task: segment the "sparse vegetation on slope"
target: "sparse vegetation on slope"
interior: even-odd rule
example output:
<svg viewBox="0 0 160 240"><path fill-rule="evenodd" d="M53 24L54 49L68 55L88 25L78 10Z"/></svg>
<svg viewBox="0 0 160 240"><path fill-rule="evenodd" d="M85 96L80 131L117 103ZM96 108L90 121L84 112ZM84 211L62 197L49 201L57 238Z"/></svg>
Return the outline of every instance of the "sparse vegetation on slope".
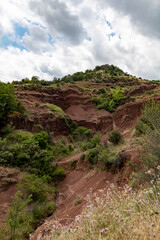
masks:
<svg viewBox="0 0 160 240"><path fill-rule="evenodd" d="M114 112L116 108L122 101L123 100L125 100L125 97L123 93L124 93L124 89L122 89L118 87L114 89L109 90L111 91L110 92L105 94L105 93L100 97L92 97L91 100L96 104L98 109L104 109L112 113L113 112ZM98 93L99 95L99 92Z"/></svg>
<svg viewBox="0 0 160 240"><path fill-rule="evenodd" d="M100 190L98 194L91 194L86 197L87 203L82 214L76 217L74 222L68 225L63 226L54 220L50 223L46 223L46 232L45 236L40 238L42 240L80 240L78 239L87 240L107 239L110 240L112 239L117 240L133 240L156 239L160 239L160 233L159 229L160 219L158 214L160 210L159 199L158 191L157 194L153 192L152 188L136 192L126 185L124 189L118 189L114 185L110 185L107 191Z"/></svg>
<svg viewBox="0 0 160 240"><path fill-rule="evenodd" d="M55 114L55 116L61 119L63 119L67 121L66 115L65 114L63 110L59 107L53 104L51 104L47 103L49 104L45 104L42 106L48 109Z"/></svg>

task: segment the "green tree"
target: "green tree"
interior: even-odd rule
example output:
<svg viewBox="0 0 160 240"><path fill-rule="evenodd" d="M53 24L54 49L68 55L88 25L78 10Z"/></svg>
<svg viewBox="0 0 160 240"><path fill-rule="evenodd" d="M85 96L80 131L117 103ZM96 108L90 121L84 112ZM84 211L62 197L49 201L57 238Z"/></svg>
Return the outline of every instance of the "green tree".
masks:
<svg viewBox="0 0 160 240"><path fill-rule="evenodd" d="M16 229L20 227L20 220L24 209L31 200L32 196L30 195L25 202L22 198L22 194L23 195L20 191L18 191L15 198L12 200L12 204L11 205L7 222L9 226L11 231L11 235L10 239L13 240L15 239L16 233Z"/></svg>
<svg viewBox="0 0 160 240"><path fill-rule="evenodd" d="M11 84L7 84L0 82L0 126L2 127L4 124L8 114L13 111L16 110L17 102L17 101L14 94L14 86Z"/></svg>

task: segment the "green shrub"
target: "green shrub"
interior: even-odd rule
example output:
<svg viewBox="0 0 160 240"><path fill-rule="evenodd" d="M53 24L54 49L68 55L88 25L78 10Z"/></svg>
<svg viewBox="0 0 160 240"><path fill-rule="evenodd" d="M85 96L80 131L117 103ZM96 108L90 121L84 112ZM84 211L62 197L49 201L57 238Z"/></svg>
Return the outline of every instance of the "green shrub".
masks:
<svg viewBox="0 0 160 240"><path fill-rule="evenodd" d="M118 129L114 129L110 134L108 140L116 145L117 144L119 144L122 139L122 136L119 130Z"/></svg>
<svg viewBox="0 0 160 240"><path fill-rule="evenodd" d="M24 113L25 109L20 102L17 101L15 95L14 91L14 86L12 84L8 83L7 84L5 83L0 82L0 129L4 126L7 118L9 114L15 111L17 111L21 113Z"/></svg>
<svg viewBox="0 0 160 240"><path fill-rule="evenodd" d="M9 123L7 126L2 128L1 131L2 135L5 136L10 133L15 129L15 127L10 125Z"/></svg>
<svg viewBox="0 0 160 240"><path fill-rule="evenodd" d="M51 215L52 215L56 208L55 202L53 201L48 201L50 202L36 203L34 206L32 212L32 225L33 223L34 227L38 227L40 223L41 224L45 218L50 216Z"/></svg>
<svg viewBox="0 0 160 240"><path fill-rule="evenodd" d="M92 164L96 164L98 161L98 153L99 153L97 149L92 149L88 151L86 155L86 159Z"/></svg>
<svg viewBox="0 0 160 240"><path fill-rule="evenodd" d="M82 200L79 198L74 202L74 206L76 206L80 204L81 204Z"/></svg>
<svg viewBox="0 0 160 240"><path fill-rule="evenodd" d="M39 107L40 105L41 104L36 102L35 105L35 107Z"/></svg>
<svg viewBox="0 0 160 240"><path fill-rule="evenodd" d="M66 175L65 172L65 170L63 168L59 167L53 172L53 178L56 183L58 183L64 179Z"/></svg>
<svg viewBox="0 0 160 240"><path fill-rule="evenodd" d="M56 117L64 120L67 120L66 116L63 110L59 107L53 104L51 104L47 103L49 104L45 104L42 106L48 109L55 114Z"/></svg>
<svg viewBox="0 0 160 240"><path fill-rule="evenodd" d="M43 138L43 136L47 137L48 135L44 134L40 135L38 135L37 139L34 138L37 138L33 135L20 132L20 133L11 134L6 137L8 138L0 139L0 164L16 167L21 167L19 168L25 169L29 172L41 176L46 175L52 177L54 168L53 169L52 162L52 152L47 149L41 149L41 147L49 147L46 144L45 138Z"/></svg>
<svg viewBox="0 0 160 240"><path fill-rule="evenodd" d="M48 186L46 179L37 177L35 174L28 174L30 175L26 175L26 176L22 181L19 187L21 191L26 197L30 195L32 195L32 201L45 202L43 201L47 200L48 194L50 193L54 194L55 189Z"/></svg>
<svg viewBox="0 0 160 240"><path fill-rule="evenodd" d="M76 128L77 130L78 125L76 121L72 121L72 123L70 125L70 131L73 132Z"/></svg>
<svg viewBox="0 0 160 240"><path fill-rule="evenodd" d="M41 149L46 149L47 148L49 136L48 135L46 132L42 132L40 133L36 133L38 134L34 135L33 139L38 142L39 145Z"/></svg>
<svg viewBox="0 0 160 240"><path fill-rule="evenodd" d="M33 133L34 132L38 133L44 130L43 126L39 124L35 124L37 125L34 125L33 129Z"/></svg>
<svg viewBox="0 0 160 240"><path fill-rule="evenodd" d="M97 94L102 94L106 93L105 89L104 88L100 88L97 92Z"/></svg>
<svg viewBox="0 0 160 240"><path fill-rule="evenodd" d="M119 87L115 87L117 88L112 88L109 93L105 94L107 95L104 94L100 97L93 97L91 98L92 102L94 102L97 106L98 109L105 109L107 111L112 112L110 113L114 112L117 107L121 102L125 100L125 97L123 93L124 93L124 89Z"/></svg>
<svg viewBox="0 0 160 240"><path fill-rule="evenodd" d="M85 154L82 154L80 157L80 161L84 161L85 159Z"/></svg>
<svg viewBox="0 0 160 240"><path fill-rule="evenodd" d="M93 136L93 131L90 129L88 129L84 127L81 126L77 128L71 132L71 136L73 140L77 141L81 141L86 139L87 140L91 139Z"/></svg>

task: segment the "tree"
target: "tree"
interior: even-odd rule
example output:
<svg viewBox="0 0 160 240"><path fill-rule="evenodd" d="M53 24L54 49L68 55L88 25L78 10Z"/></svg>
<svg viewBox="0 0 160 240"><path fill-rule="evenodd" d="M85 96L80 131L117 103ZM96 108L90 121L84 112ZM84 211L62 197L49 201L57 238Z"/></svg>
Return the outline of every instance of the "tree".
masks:
<svg viewBox="0 0 160 240"><path fill-rule="evenodd" d="M17 103L14 93L14 87L13 85L8 83L9 84L7 84L0 82L0 127L2 127L4 125L6 118L8 114L16 109Z"/></svg>
<svg viewBox="0 0 160 240"><path fill-rule="evenodd" d="M33 195L29 195L29 196L25 202L22 198L22 196L23 194L19 191L18 191L15 198L12 200L12 204L11 205L7 222L9 224L11 232L11 236L10 239L13 240L15 239L16 231L16 229L20 227L20 221L22 213L24 209L29 202L31 202L32 196Z"/></svg>

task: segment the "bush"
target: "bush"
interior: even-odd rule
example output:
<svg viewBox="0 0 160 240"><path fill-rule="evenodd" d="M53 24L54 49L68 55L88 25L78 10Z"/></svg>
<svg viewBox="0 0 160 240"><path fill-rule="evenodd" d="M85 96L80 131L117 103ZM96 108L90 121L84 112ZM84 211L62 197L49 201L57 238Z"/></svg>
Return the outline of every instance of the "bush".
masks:
<svg viewBox="0 0 160 240"><path fill-rule="evenodd" d="M59 167L54 171L53 176L53 178L56 183L58 183L64 179L66 175L65 172L65 170L63 168Z"/></svg>
<svg viewBox="0 0 160 240"><path fill-rule="evenodd" d="M85 154L82 154L80 157L80 161L84 161L85 159Z"/></svg>
<svg viewBox="0 0 160 240"><path fill-rule="evenodd" d="M47 148L49 136L48 135L46 132L42 132L40 133L36 133L38 134L34 135L33 139L38 142L39 145L41 149L46 149Z"/></svg>
<svg viewBox="0 0 160 240"><path fill-rule="evenodd" d="M38 227L40 223L41 224L45 218L50 216L51 215L52 215L56 208L56 205L54 201L49 201L51 202L44 202L40 204L40 203L35 204L33 210L32 209L32 214L33 218L32 223L34 226L34 227Z"/></svg>
<svg viewBox="0 0 160 240"><path fill-rule="evenodd" d="M2 128L1 131L2 135L5 136L10 133L15 129L15 127L10 125L9 123L7 126Z"/></svg>
<svg viewBox="0 0 160 240"><path fill-rule="evenodd" d="M26 176L22 181L19 188L20 188L21 192L23 192L24 196L29 197L27 196L32 195L32 201L36 201L41 202L45 201L47 198L49 193L51 193L53 194L55 190L54 190L53 186L51 189L47 183L46 179L37 177L35 174L28 174L30 175L26 175Z"/></svg>
<svg viewBox="0 0 160 240"><path fill-rule="evenodd" d="M43 126L39 124L35 124L37 125L34 125L32 130L37 133L38 133L44 130Z"/></svg>
<svg viewBox="0 0 160 240"><path fill-rule="evenodd" d="M55 114L56 117L67 121L66 115L65 114L63 110L59 107L53 104L51 104L47 103L49 104L45 104L42 106L48 109Z"/></svg>
<svg viewBox="0 0 160 240"><path fill-rule="evenodd" d="M17 111L21 113L24 113L25 109L20 102L17 101L14 92L14 86L12 84L8 83L7 84L5 83L0 82L0 129L4 126L7 118L9 114L15 111Z"/></svg>
<svg viewBox="0 0 160 240"><path fill-rule="evenodd" d="M78 141L88 140L92 138L93 136L93 131L90 129L88 129L84 127L81 126L75 129L71 132L71 136L73 140Z"/></svg>
<svg viewBox="0 0 160 240"><path fill-rule="evenodd" d="M39 176L48 175L46 176L52 177L54 168L53 169L52 162L52 152L47 149L41 149L44 147L49 147L46 143L46 137L49 135L45 134L39 135L35 135L23 133L19 132L21 133L17 133L6 136L8 137L3 139L0 139L0 162L1 164L15 167L19 167L26 170L31 173L33 173Z"/></svg>
<svg viewBox="0 0 160 240"><path fill-rule="evenodd" d="M100 97L93 97L91 98L92 102L94 102L97 106L98 109L105 109L107 111L111 112L111 113L115 111L115 110L121 102L125 100L125 97L123 93L124 93L124 89L119 87L116 87L116 88L109 90L111 91L107 94L106 95L104 94ZM103 91L102 89L101 91Z"/></svg>
<svg viewBox="0 0 160 240"><path fill-rule="evenodd" d="M114 144L116 145L119 144L122 139L122 136L119 130L118 129L114 129L110 134L108 140Z"/></svg>
<svg viewBox="0 0 160 240"><path fill-rule="evenodd" d="M88 151L86 155L87 160L92 164L96 164L98 161L98 153L99 153L97 149L92 149Z"/></svg>
<svg viewBox="0 0 160 240"><path fill-rule="evenodd" d="M97 94L102 94L106 93L105 89L104 88L100 88L97 92Z"/></svg>

